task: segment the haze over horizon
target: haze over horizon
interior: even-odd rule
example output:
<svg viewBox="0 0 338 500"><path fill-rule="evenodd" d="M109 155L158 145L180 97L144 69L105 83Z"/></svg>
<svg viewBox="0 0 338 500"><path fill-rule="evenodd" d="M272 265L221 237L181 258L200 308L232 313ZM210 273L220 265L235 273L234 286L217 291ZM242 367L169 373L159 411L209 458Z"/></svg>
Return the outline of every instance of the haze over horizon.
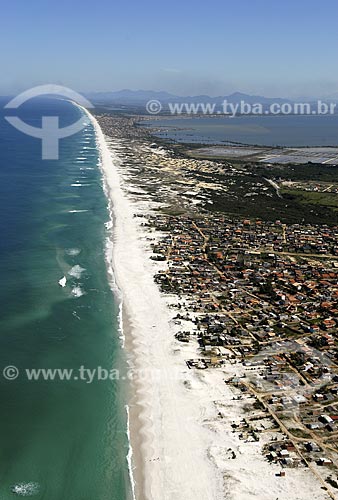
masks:
<svg viewBox="0 0 338 500"><path fill-rule="evenodd" d="M2 78L0 84L0 94L5 95L16 93L33 86L48 83L64 85L80 92L148 89L166 91L180 96L206 94L212 96L226 95L236 92L273 97L295 98L300 97L324 97L338 94L338 69L333 55L338 39L336 24L338 5L334 0L325 0L320 4L315 0L294 2L287 0L280 5L263 0L231 2L219 0L209 2L207 11L202 3L172 1L169 7L150 0L141 3L129 2L124 4L101 0L95 9L90 2L60 0L57 4L36 0L34 4L19 0L15 0L2 6L3 26L0 35L1 45L12 50L3 50L1 56Z"/></svg>

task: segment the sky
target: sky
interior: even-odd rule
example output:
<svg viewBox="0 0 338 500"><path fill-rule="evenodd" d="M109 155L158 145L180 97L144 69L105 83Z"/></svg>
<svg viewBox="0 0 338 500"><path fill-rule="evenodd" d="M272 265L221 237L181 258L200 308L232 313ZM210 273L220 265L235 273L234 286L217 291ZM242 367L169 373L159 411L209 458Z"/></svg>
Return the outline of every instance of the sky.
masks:
<svg viewBox="0 0 338 500"><path fill-rule="evenodd" d="M49 83L64 85L78 92L148 89L163 90L180 95L226 95L236 91L273 97L320 97L338 94L338 67L337 60L338 38L338 0L328 0L100 0L0 0L1 16L0 45L0 95L11 95L34 86Z"/></svg>

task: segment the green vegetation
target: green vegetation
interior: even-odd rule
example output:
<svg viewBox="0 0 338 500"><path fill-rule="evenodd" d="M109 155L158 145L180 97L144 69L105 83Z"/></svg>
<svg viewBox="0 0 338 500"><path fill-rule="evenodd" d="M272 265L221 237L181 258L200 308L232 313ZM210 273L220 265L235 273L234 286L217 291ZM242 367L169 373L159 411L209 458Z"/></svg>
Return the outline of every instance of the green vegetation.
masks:
<svg viewBox="0 0 338 500"><path fill-rule="evenodd" d="M293 181L316 181L333 183L331 182L338 182L338 167L332 165L328 165L308 163L309 164L293 165L294 164L286 165L278 165L266 166L262 164L257 164L252 167L253 172L257 175L270 178L273 176L275 178L281 178Z"/></svg>
<svg viewBox="0 0 338 500"><path fill-rule="evenodd" d="M275 179L279 185L279 179L310 181L316 180L334 183L338 183L338 167L322 165L311 165L267 167L259 164L249 164L243 165L235 164L236 170L229 174L226 170L222 173L195 172L196 181L218 183L227 187L226 192L211 191L212 205L208 205L208 211L214 211L226 213L230 216L234 215L251 218L260 218L264 220L280 220L285 223L306 223L336 225L337 221L338 196L333 193L322 193L281 188L281 198L271 189L267 192L260 190L257 186L267 187L267 179Z"/></svg>
<svg viewBox="0 0 338 500"><path fill-rule="evenodd" d="M311 437L309 433L308 433L302 429L298 428L290 428L289 430L291 434L295 437L300 438L304 438L306 439Z"/></svg>
<svg viewBox="0 0 338 500"><path fill-rule="evenodd" d="M293 200L296 199L302 204L311 205L319 205L323 207L329 207L334 210L338 210L338 195L334 193L320 192L306 191L295 189L290 189L282 188L281 193L284 198Z"/></svg>

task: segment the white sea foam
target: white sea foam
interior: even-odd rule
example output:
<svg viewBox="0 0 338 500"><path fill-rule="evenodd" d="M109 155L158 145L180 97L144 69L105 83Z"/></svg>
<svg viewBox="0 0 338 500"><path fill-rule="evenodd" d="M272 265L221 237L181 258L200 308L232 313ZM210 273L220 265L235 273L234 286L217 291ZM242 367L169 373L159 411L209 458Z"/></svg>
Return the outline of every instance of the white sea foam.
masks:
<svg viewBox="0 0 338 500"><path fill-rule="evenodd" d="M81 250L77 248L69 248L71 249L66 249L65 252L67 255L73 256L76 256L80 254Z"/></svg>
<svg viewBox="0 0 338 500"><path fill-rule="evenodd" d="M32 496L38 494L40 490L40 486L39 483L35 482L25 482L27 483L21 482L23 483L18 483L12 486L11 491L17 495L22 496Z"/></svg>
<svg viewBox="0 0 338 500"><path fill-rule="evenodd" d="M103 147L104 141L102 142L103 135L99 126L94 117L86 109L81 106L79 106L89 117L91 120L95 130L96 145L100 152L100 156L97 165L101 170L103 178L103 186L106 197L108 201L108 210L110 219L105 225L108 235L106 242L105 257L106 255L107 268L110 279L110 285L115 297L119 304L118 325L118 332L121 343L123 349L125 345L125 338L123 324L123 298L122 293L117 284L114 273L113 254L112 248L113 246L113 234L112 232L114 216L112 200L108 192L107 180L102 169L103 168L101 156L103 153ZM129 408L126 404L127 418L127 434L129 445L127 457L128 469L132 491L132 496L133 500L136 500L135 489L135 481L133 473L132 458L133 453L130 436L130 427ZM87 167L88 170L93 170L93 168ZM101 132L102 137L101 138L99 132Z"/></svg>
<svg viewBox="0 0 338 500"><path fill-rule="evenodd" d="M72 312L72 315L79 320L81 320L80 316L79 316L75 310Z"/></svg>
<svg viewBox="0 0 338 500"><path fill-rule="evenodd" d="M70 185L72 186L70 187L77 187L90 186L90 184L74 183Z"/></svg>
<svg viewBox="0 0 338 500"><path fill-rule="evenodd" d="M80 286L77 286L73 288L71 294L72 292L73 297L78 298L84 295L85 295L85 293L81 288Z"/></svg>
<svg viewBox="0 0 338 500"><path fill-rule="evenodd" d="M65 287L67 282L67 280L65 276L62 278L61 278L58 282L61 287Z"/></svg>
<svg viewBox="0 0 338 500"><path fill-rule="evenodd" d="M85 271L85 268L83 268L79 265L76 265L72 267L68 273L69 275L78 279L81 278L82 273Z"/></svg>
<svg viewBox="0 0 338 500"><path fill-rule="evenodd" d="M128 453L127 456L127 460L128 466L131 485L132 491L132 496L134 500L136 499L135 488L135 481L133 473L132 460L133 452L131 444L130 433L130 419L129 408L127 404L125 407L126 408L127 418L127 434L129 445Z"/></svg>

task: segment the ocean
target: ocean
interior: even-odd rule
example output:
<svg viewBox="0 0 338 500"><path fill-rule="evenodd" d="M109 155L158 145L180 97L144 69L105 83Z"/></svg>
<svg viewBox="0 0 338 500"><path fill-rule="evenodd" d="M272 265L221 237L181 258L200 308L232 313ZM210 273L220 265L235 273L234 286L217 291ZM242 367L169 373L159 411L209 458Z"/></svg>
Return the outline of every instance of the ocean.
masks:
<svg viewBox="0 0 338 500"><path fill-rule="evenodd" d="M111 289L105 258L108 232L107 227L110 223L93 126L89 124L80 132L61 141L60 160L41 160L41 140L22 134L5 121L3 106L8 100L2 100L0 120L0 254L1 276L0 299L0 499L7 500L19 495L48 500L130 500L131 494L127 457L129 449L124 386L118 378L126 368L119 334L119 303ZM44 98L30 100L19 108L18 114L26 123L41 127L41 115L59 115L61 126L73 123L84 113L81 109L64 100ZM42 380L29 380L26 369L72 369L70 380ZM6 366L15 366L20 374L14 380L8 380L2 375ZM96 370L92 383L85 376L87 369ZM61 279L66 277L66 286L60 286ZM107 372L110 376L109 380L102 380Z"/></svg>
<svg viewBox="0 0 338 500"><path fill-rule="evenodd" d="M265 146L305 147L326 146L338 146L338 115L313 116L309 115L287 115L283 116L238 116L233 118L227 117L177 117L153 120L142 122L142 125L156 128L155 136L168 140L185 143L220 144L236 143Z"/></svg>

